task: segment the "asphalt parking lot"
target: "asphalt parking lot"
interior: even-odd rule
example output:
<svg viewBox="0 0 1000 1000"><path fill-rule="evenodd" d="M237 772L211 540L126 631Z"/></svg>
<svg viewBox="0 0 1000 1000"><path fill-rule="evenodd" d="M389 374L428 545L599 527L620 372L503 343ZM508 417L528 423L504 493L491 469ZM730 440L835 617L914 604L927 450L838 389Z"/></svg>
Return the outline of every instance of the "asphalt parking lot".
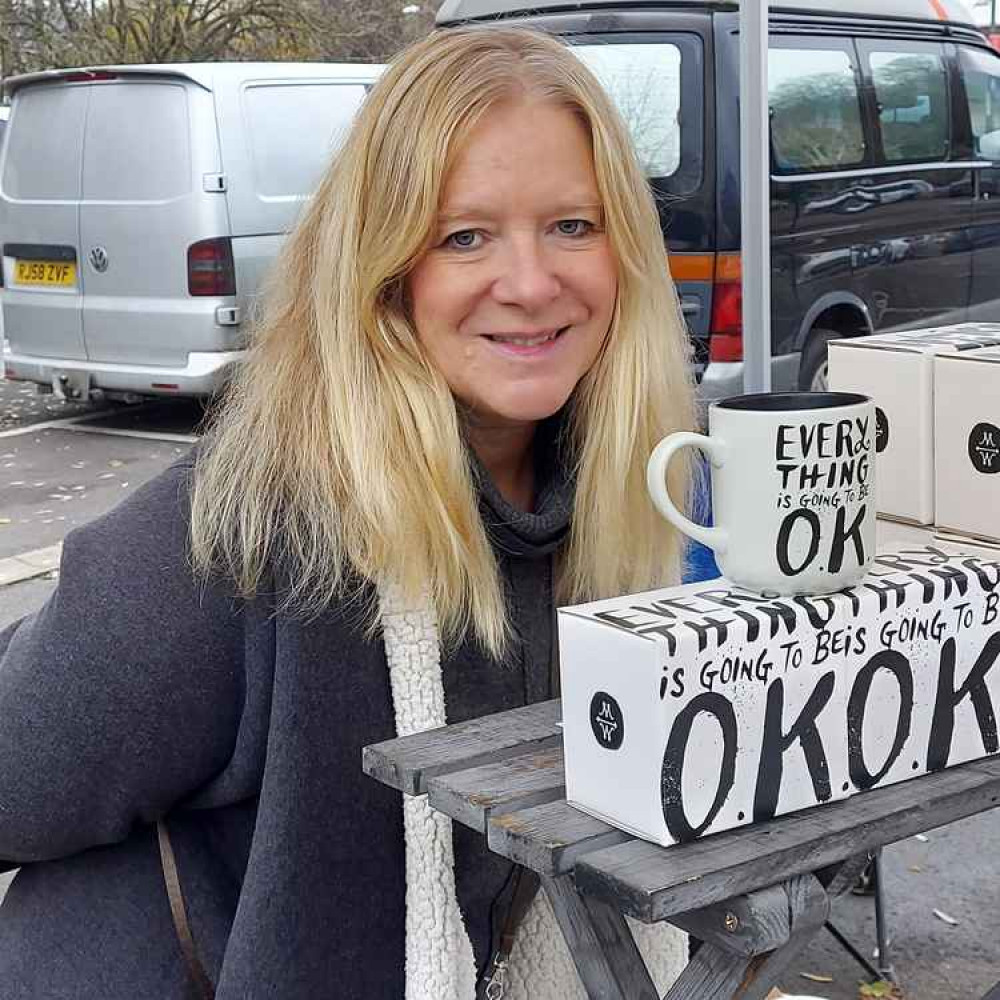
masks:
<svg viewBox="0 0 1000 1000"><path fill-rule="evenodd" d="M29 552L49 553L47 567L20 581L0 586L0 628L36 610L57 586L57 545L69 531L107 511L186 452L196 440L204 412L198 404L169 400L122 408L64 402L49 396L37 396L29 385L0 381L0 566ZM930 832L924 839L912 838L886 849L884 866L892 943L891 958L908 1000L966 1000L983 995L1000 977L1000 913L995 900L1000 874L995 845L1000 839L999 810ZM825 930L794 964L781 984L785 992L835 1000L857 1000L859 983L871 977ZM847 895L835 904L832 921L870 960L876 943L872 898Z"/></svg>
<svg viewBox="0 0 1000 1000"><path fill-rule="evenodd" d="M103 514L186 453L195 442L204 410L196 403L172 399L127 407L74 403L35 394L33 386L0 380L0 624L5 624L33 610L51 591L60 542L69 531ZM30 564L26 570L18 565L23 560ZM30 573L32 566L45 572Z"/></svg>

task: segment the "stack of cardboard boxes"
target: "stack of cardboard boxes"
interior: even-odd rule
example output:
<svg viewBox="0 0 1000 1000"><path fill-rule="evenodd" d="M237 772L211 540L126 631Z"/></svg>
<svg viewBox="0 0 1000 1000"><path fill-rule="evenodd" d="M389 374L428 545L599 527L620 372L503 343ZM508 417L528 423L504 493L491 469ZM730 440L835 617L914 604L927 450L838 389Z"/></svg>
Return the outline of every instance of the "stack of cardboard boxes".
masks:
<svg viewBox="0 0 1000 1000"><path fill-rule="evenodd" d="M967 323L958 325L871 336L832 342L829 351L829 383L832 390L858 392L871 396L877 404L877 504L881 516L919 525L934 525L940 531L1000 545L1000 324Z"/></svg>

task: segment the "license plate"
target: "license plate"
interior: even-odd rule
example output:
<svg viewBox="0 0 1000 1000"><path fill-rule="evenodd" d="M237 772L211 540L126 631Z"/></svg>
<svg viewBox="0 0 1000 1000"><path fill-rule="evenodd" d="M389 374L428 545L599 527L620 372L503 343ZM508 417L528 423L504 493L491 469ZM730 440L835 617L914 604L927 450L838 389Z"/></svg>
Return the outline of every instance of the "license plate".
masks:
<svg viewBox="0 0 1000 1000"><path fill-rule="evenodd" d="M14 274L14 280L17 285L72 286L76 284L76 263L36 260L16 260Z"/></svg>

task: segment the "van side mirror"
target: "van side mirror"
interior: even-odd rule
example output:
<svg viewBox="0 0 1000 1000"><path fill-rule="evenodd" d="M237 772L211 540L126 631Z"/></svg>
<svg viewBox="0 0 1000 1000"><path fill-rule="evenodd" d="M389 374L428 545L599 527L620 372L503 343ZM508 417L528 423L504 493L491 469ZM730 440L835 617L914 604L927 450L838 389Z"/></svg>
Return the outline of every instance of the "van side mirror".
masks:
<svg viewBox="0 0 1000 1000"><path fill-rule="evenodd" d="M997 130L985 133L978 139L978 150L980 157L996 162L1000 160L1000 130Z"/></svg>

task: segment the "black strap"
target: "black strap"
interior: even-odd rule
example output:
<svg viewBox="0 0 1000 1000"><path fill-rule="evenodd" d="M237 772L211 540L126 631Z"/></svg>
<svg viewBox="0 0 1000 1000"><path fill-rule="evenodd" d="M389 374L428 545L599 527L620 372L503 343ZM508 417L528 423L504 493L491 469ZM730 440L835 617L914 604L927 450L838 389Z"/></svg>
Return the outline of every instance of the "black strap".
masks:
<svg viewBox="0 0 1000 1000"><path fill-rule="evenodd" d="M478 988L477 997L489 997L488 988L492 977L496 972L498 965L505 965L511 955L518 930L541 885L539 873L520 865L514 865L513 882L509 906L499 935L497 951L493 954ZM559 697L560 691L559 653L556 603L554 599L555 576L556 570L554 557L549 556L547 569L551 607L551 639L549 669L549 698ZM495 995L503 996L503 989Z"/></svg>
<svg viewBox="0 0 1000 1000"><path fill-rule="evenodd" d="M518 930L532 902L540 887L540 877L537 873L518 864L514 877L514 887L510 905L501 933L499 945L501 952L506 959L511 954Z"/></svg>
<svg viewBox="0 0 1000 1000"><path fill-rule="evenodd" d="M179 944L187 969L189 980L197 1000L214 1000L215 989L198 956L187 915L180 883L176 860L165 821L158 821L157 825L158 841L162 868L173 920Z"/></svg>
<svg viewBox="0 0 1000 1000"><path fill-rule="evenodd" d="M496 922L501 914L494 914L491 944L495 949L492 953L484 971L477 983L476 1000L495 1000L506 995L506 985L507 967L518 929L540 886L540 879L538 874L520 865L515 865L503 895L510 898L499 930Z"/></svg>

